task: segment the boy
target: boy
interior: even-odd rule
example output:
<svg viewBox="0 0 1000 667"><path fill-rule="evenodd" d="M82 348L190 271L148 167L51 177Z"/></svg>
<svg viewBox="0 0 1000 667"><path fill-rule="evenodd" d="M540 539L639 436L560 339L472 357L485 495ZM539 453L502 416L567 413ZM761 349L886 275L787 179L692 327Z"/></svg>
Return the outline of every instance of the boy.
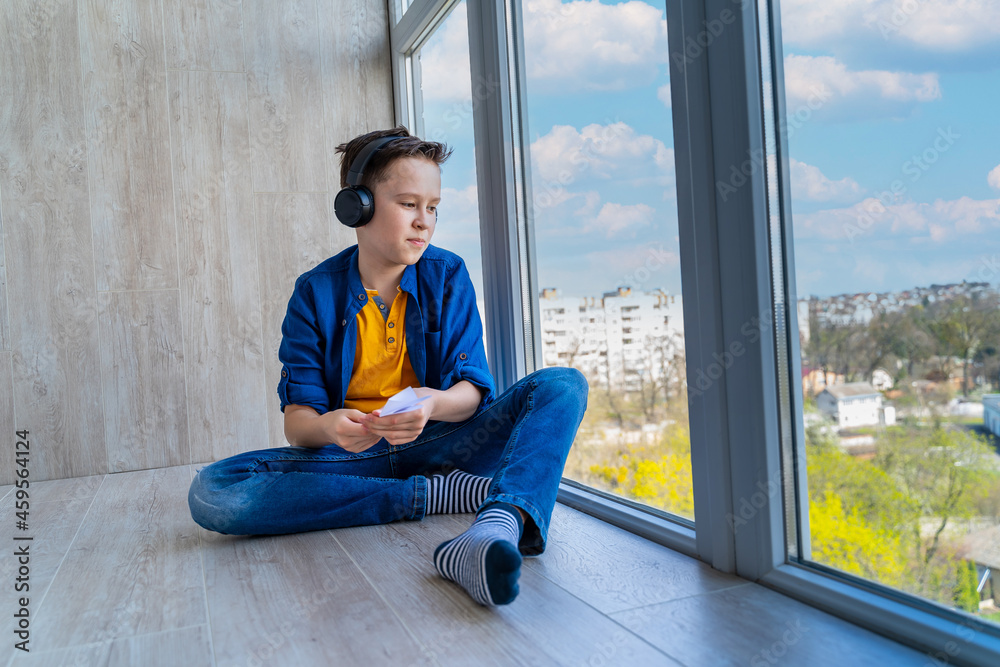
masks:
<svg viewBox="0 0 1000 667"><path fill-rule="evenodd" d="M487 364L473 286L462 258L429 244L435 228L440 194L440 166L451 153L442 143L421 141L401 127L369 133L340 145L342 190L335 201L338 219L356 229L358 243L298 277L282 328L280 397L285 436L291 446L242 453L200 469L188 492L192 518L204 528L227 534L275 534L418 519L429 513L478 512L471 528L435 549L434 565L441 576L460 585L482 606L509 604L516 596L522 555L542 554L563 466L586 408L588 388L584 375L572 368L546 368L526 376L499 397ZM410 385L423 401L410 411L381 416L387 399Z"/></svg>

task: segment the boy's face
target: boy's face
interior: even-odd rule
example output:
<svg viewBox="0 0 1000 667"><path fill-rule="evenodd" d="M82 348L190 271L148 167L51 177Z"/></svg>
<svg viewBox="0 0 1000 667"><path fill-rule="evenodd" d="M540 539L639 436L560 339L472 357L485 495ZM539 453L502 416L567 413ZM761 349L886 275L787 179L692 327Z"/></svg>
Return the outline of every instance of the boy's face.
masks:
<svg viewBox="0 0 1000 667"><path fill-rule="evenodd" d="M369 223L357 229L359 246L372 261L385 268L414 264L419 260L434 232L436 219L436 209L440 200L441 177L438 165L424 157L404 157L396 160L388 167L386 180L374 186L374 215Z"/></svg>

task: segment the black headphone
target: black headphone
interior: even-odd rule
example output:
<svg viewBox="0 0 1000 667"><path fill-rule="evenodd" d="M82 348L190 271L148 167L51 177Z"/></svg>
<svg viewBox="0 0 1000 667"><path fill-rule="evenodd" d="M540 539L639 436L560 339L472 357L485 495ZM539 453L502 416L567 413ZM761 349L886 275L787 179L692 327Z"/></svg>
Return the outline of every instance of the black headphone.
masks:
<svg viewBox="0 0 1000 667"><path fill-rule="evenodd" d="M352 228L356 228L365 225L372 219L374 212L374 196L368 188L360 184L363 177L364 170L370 160L378 150L393 140L406 138L401 136L389 136L374 140L365 146L351 164L346 180L347 186L338 193L335 199L335 213L338 219L345 225Z"/></svg>

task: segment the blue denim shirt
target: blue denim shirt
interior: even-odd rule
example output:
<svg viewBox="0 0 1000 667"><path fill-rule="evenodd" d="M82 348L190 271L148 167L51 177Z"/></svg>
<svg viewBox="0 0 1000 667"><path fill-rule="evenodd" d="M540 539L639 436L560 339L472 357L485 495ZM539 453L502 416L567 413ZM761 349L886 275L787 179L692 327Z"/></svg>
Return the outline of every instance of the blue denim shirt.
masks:
<svg viewBox="0 0 1000 667"><path fill-rule="evenodd" d="M368 299L358 271L358 246L354 245L326 260L300 276L296 281L282 327L282 340L278 352L282 367L277 391L282 411L289 404L310 406L320 414L342 408L353 368L357 339L356 316ZM464 261L456 254L429 244L420 259L404 269L399 288L408 294L405 322L406 342L411 365L422 386L445 390L464 379L484 390L477 413L495 398L496 386L486 361L482 325L476 305L475 291Z"/></svg>

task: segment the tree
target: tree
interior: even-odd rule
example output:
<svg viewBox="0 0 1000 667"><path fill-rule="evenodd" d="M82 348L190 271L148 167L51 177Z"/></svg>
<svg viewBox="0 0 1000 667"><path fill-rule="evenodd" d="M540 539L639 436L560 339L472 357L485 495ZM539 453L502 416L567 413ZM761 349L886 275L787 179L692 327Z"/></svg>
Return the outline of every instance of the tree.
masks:
<svg viewBox="0 0 1000 667"><path fill-rule="evenodd" d="M915 306L895 315L891 325L895 334L893 342L893 353L900 359L906 361L907 376L911 377L915 376L915 366L925 361L931 356L933 348L933 341L931 336L924 325L925 321L925 312L923 306Z"/></svg>
<svg viewBox="0 0 1000 667"><path fill-rule="evenodd" d="M965 296L959 296L942 304L934 310L932 318L928 320L928 327L938 344L940 355L959 357L963 362L963 395L967 396L970 388L969 377L969 365L995 327L997 316L997 300L995 296L991 297L970 298Z"/></svg>
<svg viewBox="0 0 1000 667"><path fill-rule="evenodd" d="M957 585L954 591L954 603L957 608L971 613L979 611L978 573L975 562L964 560L959 562L958 567Z"/></svg>
<svg viewBox="0 0 1000 667"><path fill-rule="evenodd" d="M903 589L908 563L902 543L904 538L900 531L881 529L867 520L863 513L845 503L839 495L831 490L825 490L816 497L811 498L809 507L810 527L810 541L813 559L828 566L891 586Z"/></svg>
<svg viewBox="0 0 1000 667"><path fill-rule="evenodd" d="M685 422L672 425L662 431L657 442L651 446L628 446L622 451L617 452L614 457L591 465L589 471L599 485L624 496L682 516L694 518L693 488L689 432Z"/></svg>
<svg viewBox="0 0 1000 667"><path fill-rule="evenodd" d="M900 427L889 428L881 439L874 463L883 470L918 508L919 516L934 519L936 527L931 539L925 544L921 538L919 521L910 527L922 552L918 561L918 581L924 582L929 567L941 544L941 537L950 520L970 517L996 475L991 468L993 453L984 438L968 431L953 429L939 424L929 431Z"/></svg>

